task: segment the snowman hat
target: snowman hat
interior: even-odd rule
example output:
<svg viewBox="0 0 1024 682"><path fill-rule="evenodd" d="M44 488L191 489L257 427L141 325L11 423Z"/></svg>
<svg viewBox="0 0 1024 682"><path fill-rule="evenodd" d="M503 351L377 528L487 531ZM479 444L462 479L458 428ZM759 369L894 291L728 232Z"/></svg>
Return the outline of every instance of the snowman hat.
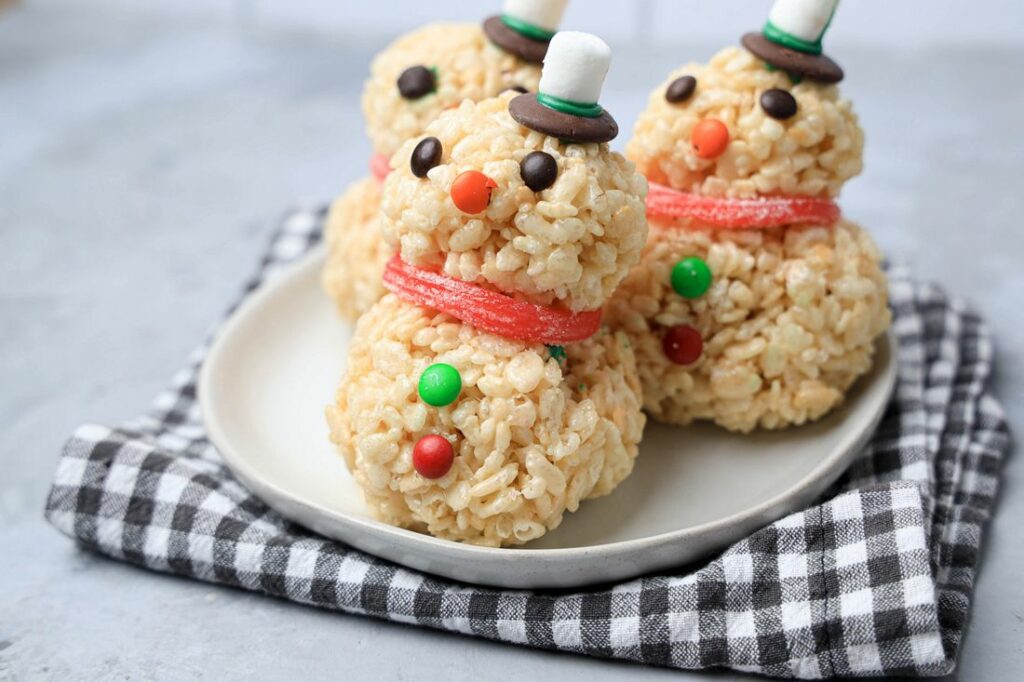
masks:
<svg viewBox="0 0 1024 682"><path fill-rule="evenodd" d="M569 0L504 0L502 15L487 18L483 25L484 32L491 41L506 51L532 63L542 63L551 40L557 31Z"/></svg>
<svg viewBox="0 0 1024 682"><path fill-rule="evenodd" d="M598 103L604 81L611 63L611 50L605 42L592 34L566 31L557 33L551 41L544 63L538 93L521 95L509 102L509 112L516 121L529 128L568 142L589 143L609 142L618 135L618 125L609 113Z"/></svg>
<svg viewBox="0 0 1024 682"><path fill-rule="evenodd" d="M773 6L766 24L761 33L748 33L741 38L743 46L772 67L785 71L795 78L806 78L816 82L828 84L840 82L844 76L843 69L823 52L822 40L834 16L839 0L776 0Z"/></svg>

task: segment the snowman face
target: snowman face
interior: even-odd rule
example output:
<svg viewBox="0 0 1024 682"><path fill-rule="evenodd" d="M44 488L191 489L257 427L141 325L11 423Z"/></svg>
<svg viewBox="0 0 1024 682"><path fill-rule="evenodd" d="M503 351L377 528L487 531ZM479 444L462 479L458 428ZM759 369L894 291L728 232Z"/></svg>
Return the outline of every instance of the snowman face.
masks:
<svg viewBox="0 0 1024 682"><path fill-rule="evenodd" d="M497 95L507 89L536 90L540 75L539 65L529 64L496 47L486 39L479 24L432 24L399 38L375 58L363 95L363 107L370 136L376 153L390 157L407 139L421 135L428 124L444 111L456 107L465 99L476 101Z"/></svg>
<svg viewBox="0 0 1024 682"><path fill-rule="evenodd" d="M722 197L744 198L769 195L835 197L844 183L862 170L863 134L849 103L839 98L837 87L808 82L794 83L787 74L772 70L746 50L730 47L716 55L707 65L691 64L676 71L651 96L648 108L641 116L626 153L650 180L681 190Z"/></svg>
<svg viewBox="0 0 1024 682"><path fill-rule="evenodd" d="M564 144L557 139L526 129L512 119L507 110L512 93L475 104L468 102L445 114L427 128L427 137L408 141L393 159L394 168L382 191L382 227L387 238L399 246L402 258L410 264L444 271L448 275L542 304L581 310L600 308L639 257L647 232L644 201L647 183L620 154L611 152L606 145Z"/></svg>

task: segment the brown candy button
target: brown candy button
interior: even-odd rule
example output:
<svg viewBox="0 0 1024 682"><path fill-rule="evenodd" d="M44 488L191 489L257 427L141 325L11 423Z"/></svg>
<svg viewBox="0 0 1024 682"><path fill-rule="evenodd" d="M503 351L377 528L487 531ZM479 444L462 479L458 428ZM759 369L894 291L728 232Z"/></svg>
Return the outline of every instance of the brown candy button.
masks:
<svg viewBox="0 0 1024 682"><path fill-rule="evenodd" d="M770 89L761 94L760 100L760 105L767 115L775 119L782 120L790 118L796 114L798 109L798 105L796 100L790 92L780 89Z"/></svg>
<svg viewBox="0 0 1024 682"><path fill-rule="evenodd" d="M489 40L507 52L519 57L525 61L538 64L542 64L547 51L549 41L531 39L517 32L505 24L498 15L484 20L483 29Z"/></svg>
<svg viewBox="0 0 1024 682"><path fill-rule="evenodd" d="M435 137L427 137L418 143L413 151L410 162L411 170L415 177L422 178L426 177L429 171L440 163L443 152L443 147L441 142Z"/></svg>
<svg viewBox="0 0 1024 682"><path fill-rule="evenodd" d="M844 73L841 67L829 57L823 54L817 55L805 53L790 49L772 42L762 34L752 32L744 35L741 40L742 45L753 54L777 69L823 84L834 84L843 80Z"/></svg>
<svg viewBox="0 0 1024 682"><path fill-rule="evenodd" d="M552 155L542 151L534 151L524 157L520 164L520 172L525 185L535 192L540 192L552 186L557 178L558 172L557 162Z"/></svg>
<svg viewBox="0 0 1024 682"><path fill-rule="evenodd" d="M402 97L409 100L414 100L431 93L436 89L436 78L434 72L425 66L418 65L405 69L398 79L397 85Z"/></svg>
<svg viewBox="0 0 1024 682"><path fill-rule="evenodd" d="M665 97L668 102L675 104L683 102L689 99L693 94L697 85L697 81L695 77L687 75L675 79L667 88Z"/></svg>
<svg viewBox="0 0 1024 682"><path fill-rule="evenodd" d="M599 117L590 118L563 113L547 107L539 102L536 94L523 94L511 100L509 104L509 112L516 121L530 129L543 133L567 142L578 143L601 143L613 140L618 134L618 124L606 110Z"/></svg>

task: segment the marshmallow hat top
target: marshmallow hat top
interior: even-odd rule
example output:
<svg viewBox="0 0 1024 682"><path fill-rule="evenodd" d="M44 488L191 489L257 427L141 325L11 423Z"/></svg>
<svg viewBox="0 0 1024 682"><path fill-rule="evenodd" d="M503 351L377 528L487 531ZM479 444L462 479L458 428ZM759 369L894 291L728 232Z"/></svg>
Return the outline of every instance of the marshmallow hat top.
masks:
<svg viewBox="0 0 1024 682"><path fill-rule="evenodd" d="M828 27L837 7L838 0L776 0L769 15L769 23L779 30L808 43L819 43Z"/></svg>
<svg viewBox="0 0 1024 682"><path fill-rule="evenodd" d="M591 34L580 32L564 31L556 34L550 43L544 63L538 90L545 95L580 104L596 104L599 100L603 85L611 63L611 49L603 40Z"/></svg>
<svg viewBox="0 0 1024 682"><path fill-rule="evenodd" d="M508 109L513 119L526 127L570 143L606 143L618 135L618 125L613 118L599 103L602 88L611 63L611 50L604 41L593 35L580 32L558 32L550 41L543 63L542 73L537 93L526 93L512 99Z"/></svg>
<svg viewBox="0 0 1024 682"><path fill-rule="evenodd" d="M557 31L569 0L504 0L503 15L552 33Z"/></svg>
<svg viewBox="0 0 1024 682"><path fill-rule="evenodd" d="M744 47L771 67L788 73L795 82L804 78L823 84L836 84L844 79L843 69L823 51L822 40L831 23L840 0L775 0L768 19L760 33L746 33L740 41Z"/></svg>

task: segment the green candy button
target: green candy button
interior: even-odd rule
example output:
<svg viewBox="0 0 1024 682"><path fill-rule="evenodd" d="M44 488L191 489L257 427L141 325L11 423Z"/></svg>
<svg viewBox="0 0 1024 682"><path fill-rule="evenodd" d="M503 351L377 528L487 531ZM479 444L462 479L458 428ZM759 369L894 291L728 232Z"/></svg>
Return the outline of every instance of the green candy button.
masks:
<svg viewBox="0 0 1024 682"><path fill-rule="evenodd" d="M423 372L419 380L418 387L419 396L423 401L432 406L439 407L447 406L455 401L461 392L462 384L461 377L457 369L448 364L438 363L430 366Z"/></svg>
<svg viewBox="0 0 1024 682"><path fill-rule="evenodd" d="M673 288L679 295L689 299L695 299L704 295L710 287L712 282L712 273L704 260L697 257L688 257L680 261L673 267L671 275L671 283Z"/></svg>

